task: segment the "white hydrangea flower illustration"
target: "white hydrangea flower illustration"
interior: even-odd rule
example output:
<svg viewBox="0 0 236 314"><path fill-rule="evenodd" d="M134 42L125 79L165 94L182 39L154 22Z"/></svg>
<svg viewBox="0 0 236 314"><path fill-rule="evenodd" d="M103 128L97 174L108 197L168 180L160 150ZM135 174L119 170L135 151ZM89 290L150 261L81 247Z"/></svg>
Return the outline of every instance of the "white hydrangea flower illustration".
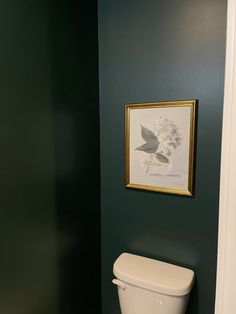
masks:
<svg viewBox="0 0 236 314"><path fill-rule="evenodd" d="M141 146L137 147L136 150L145 152L148 156L148 158L144 158L142 162L144 167L146 168L146 173L148 174L150 166L157 166L162 173L166 174L172 168L171 161L171 157L173 152L177 147L181 145L182 139L180 132L178 128L174 122L165 118L161 116L155 117L153 131L141 125L141 135L145 143ZM160 166L163 166L161 171Z"/></svg>

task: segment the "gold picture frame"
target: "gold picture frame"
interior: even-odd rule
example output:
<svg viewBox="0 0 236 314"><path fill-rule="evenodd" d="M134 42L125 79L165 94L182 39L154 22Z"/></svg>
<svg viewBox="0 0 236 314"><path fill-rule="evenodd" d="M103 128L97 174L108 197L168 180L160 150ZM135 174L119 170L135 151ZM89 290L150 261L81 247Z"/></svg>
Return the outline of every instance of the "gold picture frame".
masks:
<svg viewBox="0 0 236 314"><path fill-rule="evenodd" d="M127 188L131 188L149 190L159 192L191 196L193 195L194 186L193 182L194 170L196 116L197 100L180 100L176 101L169 101L126 104L125 109L125 184Z"/></svg>

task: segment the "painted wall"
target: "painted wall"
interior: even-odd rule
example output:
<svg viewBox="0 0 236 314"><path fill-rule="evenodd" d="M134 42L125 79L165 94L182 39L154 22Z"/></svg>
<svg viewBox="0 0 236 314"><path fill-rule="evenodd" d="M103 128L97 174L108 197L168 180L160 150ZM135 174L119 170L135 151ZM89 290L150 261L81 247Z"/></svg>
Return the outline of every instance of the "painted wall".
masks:
<svg viewBox="0 0 236 314"><path fill-rule="evenodd" d="M0 191L0 312L6 314L55 314L94 313L94 307L99 314L100 298L100 264L99 241L100 237L99 200L99 156L97 54L97 13L96 2L86 3L75 1L57 1L3 0L0 4L0 37L1 41L0 58ZM94 287L93 302L88 304L85 299L88 289L88 274L92 274ZM85 195L88 190L91 194L89 198Z"/></svg>
<svg viewBox="0 0 236 314"><path fill-rule="evenodd" d="M57 219L59 235L59 297L61 314L73 314L84 313L89 314L100 313L100 271L100 188L99 129L98 81L97 5L97 1L56 0L52 9L52 90L55 136L56 199L58 215ZM92 286L93 291L92 300L87 299Z"/></svg>
<svg viewBox="0 0 236 314"><path fill-rule="evenodd" d="M117 293L111 282L113 263L120 253L125 251L163 260L191 268L196 272L196 281L187 314L214 314L217 235L220 153L224 71L226 16L226 0L186 0L160 1L123 0L117 1L99 0L99 33L101 156L101 194L102 226L102 286L103 314L119 314ZM199 98L196 176L196 189L194 198L182 197L128 189L124 188L124 104L130 102L167 100Z"/></svg>

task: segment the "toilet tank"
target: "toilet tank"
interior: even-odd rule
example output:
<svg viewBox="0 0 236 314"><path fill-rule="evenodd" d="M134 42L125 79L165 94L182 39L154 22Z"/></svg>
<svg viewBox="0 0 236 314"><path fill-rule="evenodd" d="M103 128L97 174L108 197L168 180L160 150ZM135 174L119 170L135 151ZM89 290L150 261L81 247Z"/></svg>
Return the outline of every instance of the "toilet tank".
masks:
<svg viewBox="0 0 236 314"><path fill-rule="evenodd" d="M119 301L122 314L184 314L187 306L189 294L193 285L194 279L194 273L192 270L177 266L167 263L147 258L127 253L123 253L114 263L113 271L116 278L112 282L118 286Z"/></svg>

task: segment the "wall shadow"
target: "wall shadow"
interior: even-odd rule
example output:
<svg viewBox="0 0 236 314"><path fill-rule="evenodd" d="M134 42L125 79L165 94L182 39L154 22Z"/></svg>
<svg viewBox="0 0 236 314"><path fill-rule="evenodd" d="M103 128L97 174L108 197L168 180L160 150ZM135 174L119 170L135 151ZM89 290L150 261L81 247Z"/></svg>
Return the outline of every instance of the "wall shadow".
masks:
<svg viewBox="0 0 236 314"><path fill-rule="evenodd" d="M56 200L58 232L59 266L59 306L61 314L85 314L100 313L100 230L100 177L99 142L99 116L98 93L98 50L97 27L97 1L60 1L53 1L51 14L52 40L52 93L55 145Z"/></svg>

